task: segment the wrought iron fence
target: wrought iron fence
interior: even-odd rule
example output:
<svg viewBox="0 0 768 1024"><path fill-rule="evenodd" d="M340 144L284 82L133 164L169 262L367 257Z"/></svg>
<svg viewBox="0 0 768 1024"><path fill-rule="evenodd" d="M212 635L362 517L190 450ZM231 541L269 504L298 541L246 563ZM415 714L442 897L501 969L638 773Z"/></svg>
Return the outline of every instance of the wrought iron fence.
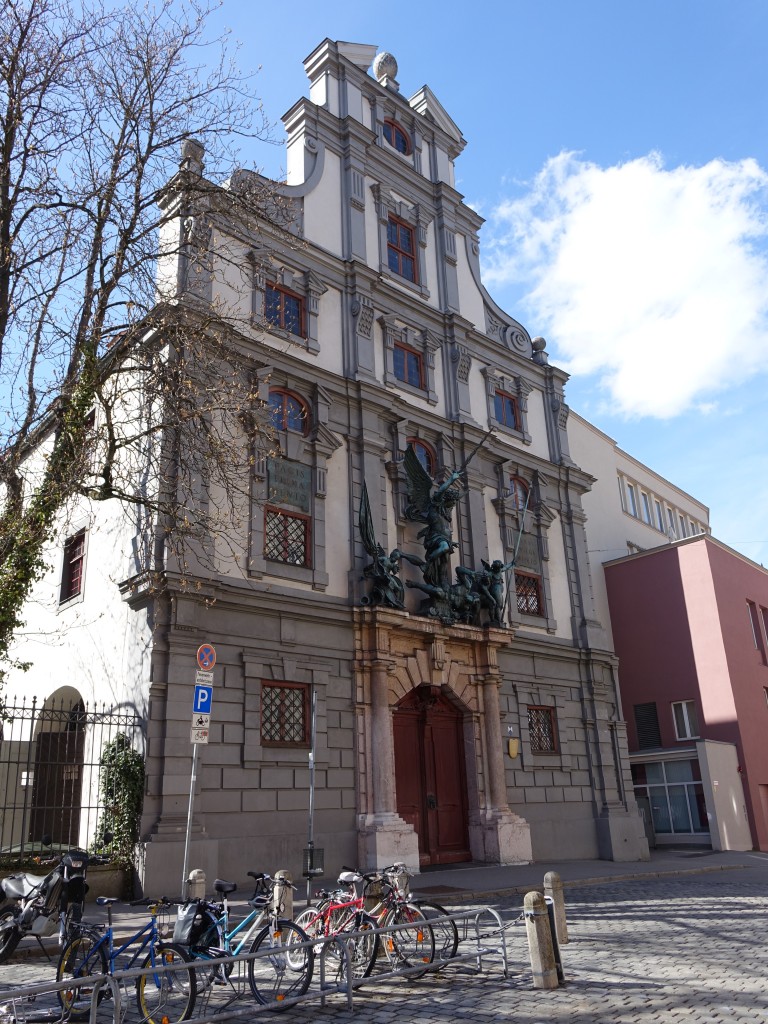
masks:
<svg viewBox="0 0 768 1024"><path fill-rule="evenodd" d="M109 708L105 705L88 706L81 701L51 700L40 703L34 698L29 702L5 702L0 727L0 860L6 865L29 860L33 857L75 846L92 850L99 841L99 822L106 809L100 770L100 759L105 746L123 732L136 750L144 750L144 721L134 708Z"/></svg>

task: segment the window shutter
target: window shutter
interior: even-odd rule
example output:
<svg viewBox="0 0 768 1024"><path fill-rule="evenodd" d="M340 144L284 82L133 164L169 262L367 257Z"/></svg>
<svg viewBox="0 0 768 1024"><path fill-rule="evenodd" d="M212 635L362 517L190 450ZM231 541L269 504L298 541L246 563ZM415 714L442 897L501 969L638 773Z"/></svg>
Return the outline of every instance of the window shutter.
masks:
<svg viewBox="0 0 768 1024"><path fill-rule="evenodd" d="M638 743L638 749L658 748L662 746L656 702L650 702L633 706Z"/></svg>

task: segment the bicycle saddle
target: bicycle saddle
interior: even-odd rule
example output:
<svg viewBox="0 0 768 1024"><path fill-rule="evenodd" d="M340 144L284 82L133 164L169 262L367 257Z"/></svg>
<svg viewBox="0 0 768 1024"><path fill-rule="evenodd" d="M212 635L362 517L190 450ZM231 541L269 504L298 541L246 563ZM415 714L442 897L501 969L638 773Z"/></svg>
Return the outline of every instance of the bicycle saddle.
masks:
<svg viewBox="0 0 768 1024"><path fill-rule="evenodd" d="M216 878L214 882L214 890L220 894L227 894L237 890L237 883Z"/></svg>

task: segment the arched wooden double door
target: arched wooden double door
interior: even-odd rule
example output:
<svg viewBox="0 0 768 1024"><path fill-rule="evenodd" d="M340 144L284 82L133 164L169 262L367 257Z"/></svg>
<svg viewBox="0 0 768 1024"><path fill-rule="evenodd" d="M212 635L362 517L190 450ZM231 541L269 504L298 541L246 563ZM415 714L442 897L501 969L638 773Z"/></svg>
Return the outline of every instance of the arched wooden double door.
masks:
<svg viewBox="0 0 768 1024"><path fill-rule="evenodd" d="M414 827L419 839L420 862L422 866L468 861L472 857L469 849L463 715L445 696L427 687L419 687L402 699L394 709L393 718L397 811L400 816Z"/></svg>

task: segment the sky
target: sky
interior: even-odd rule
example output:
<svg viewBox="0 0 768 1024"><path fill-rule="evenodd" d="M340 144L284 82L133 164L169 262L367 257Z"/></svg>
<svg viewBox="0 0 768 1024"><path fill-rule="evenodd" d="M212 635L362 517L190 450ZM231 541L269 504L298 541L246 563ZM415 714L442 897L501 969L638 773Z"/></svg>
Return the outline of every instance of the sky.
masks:
<svg viewBox="0 0 768 1024"><path fill-rule="evenodd" d="M456 163L458 190L486 222L480 234L484 283L497 303L547 344L550 361L572 374L565 393L570 406L617 441L619 446L709 507L713 536L758 562L768 565L768 450L765 394L768 367L768 2L757 0L529 0L364 4L295 1L289 8L256 0L224 0L209 25L216 32L226 28L241 45L239 64L259 69L257 88L279 143L284 137L279 119L308 88L302 62L324 38L372 44L395 55L401 92L408 97L427 83L465 136L467 147ZM272 176L284 170L283 148L264 145L244 156Z"/></svg>

